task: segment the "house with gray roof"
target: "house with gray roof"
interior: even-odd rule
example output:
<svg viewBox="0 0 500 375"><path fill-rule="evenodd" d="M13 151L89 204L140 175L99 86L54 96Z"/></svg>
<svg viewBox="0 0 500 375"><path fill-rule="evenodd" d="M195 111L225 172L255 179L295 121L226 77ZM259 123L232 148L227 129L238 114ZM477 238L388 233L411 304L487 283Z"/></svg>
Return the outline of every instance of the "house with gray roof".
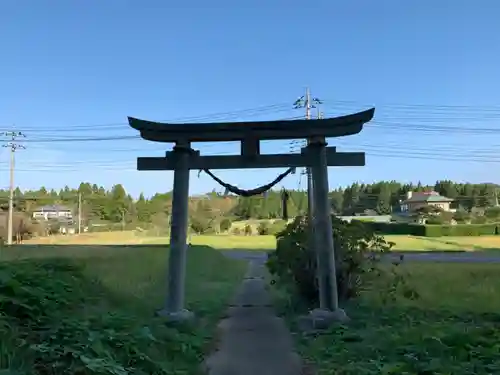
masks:
<svg viewBox="0 0 500 375"><path fill-rule="evenodd" d="M452 201L454 200L447 197L445 197L434 191L422 192L412 192L408 192L405 200L401 201L401 212L406 213L411 213L415 212L421 208L427 206L433 206L439 208L444 211L454 212L455 210L451 208Z"/></svg>
<svg viewBox="0 0 500 375"><path fill-rule="evenodd" d="M72 220L73 216L73 213L71 209L65 206L59 205L47 205L38 208L33 211L32 218L40 220L45 220L56 219L62 221Z"/></svg>

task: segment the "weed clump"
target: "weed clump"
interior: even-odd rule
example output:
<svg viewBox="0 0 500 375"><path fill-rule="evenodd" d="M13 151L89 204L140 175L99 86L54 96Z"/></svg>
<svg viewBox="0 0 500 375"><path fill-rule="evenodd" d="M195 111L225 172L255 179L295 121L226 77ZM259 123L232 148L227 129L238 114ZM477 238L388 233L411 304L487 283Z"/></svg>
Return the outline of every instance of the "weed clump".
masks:
<svg viewBox="0 0 500 375"><path fill-rule="evenodd" d="M128 311L118 296L114 298L102 284L86 275L84 266L70 260L53 260L35 261L4 262L0 266L0 373L42 375L79 374L137 375L186 373L185 363L199 364L199 352L204 340L187 329L168 327L153 318L142 319Z"/></svg>

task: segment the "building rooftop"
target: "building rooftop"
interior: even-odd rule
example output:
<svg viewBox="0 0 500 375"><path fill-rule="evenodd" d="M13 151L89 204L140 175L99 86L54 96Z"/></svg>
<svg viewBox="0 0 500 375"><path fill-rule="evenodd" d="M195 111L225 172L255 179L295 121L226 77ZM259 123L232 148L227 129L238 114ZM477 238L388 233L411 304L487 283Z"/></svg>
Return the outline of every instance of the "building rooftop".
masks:
<svg viewBox="0 0 500 375"><path fill-rule="evenodd" d="M451 202L454 200L449 198L445 197L434 191L429 191L431 192L414 192L403 202L405 203L409 203L430 202Z"/></svg>
<svg viewBox="0 0 500 375"><path fill-rule="evenodd" d="M55 212L68 211L72 211L71 209L65 206L61 205L46 205L36 209L35 211L40 212Z"/></svg>

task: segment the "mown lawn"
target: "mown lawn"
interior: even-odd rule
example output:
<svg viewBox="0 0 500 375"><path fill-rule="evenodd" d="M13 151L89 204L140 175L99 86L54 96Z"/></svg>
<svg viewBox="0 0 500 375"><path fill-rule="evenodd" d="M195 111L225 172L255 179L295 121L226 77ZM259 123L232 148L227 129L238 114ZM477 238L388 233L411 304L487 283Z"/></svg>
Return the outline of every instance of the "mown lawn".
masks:
<svg viewBox="0 0 500 375"><path fill-rule="evenodd" d="M304 359L321 374L355 375L382 374L451 374L455 375L476 374L500 374L500 277L500 265L408 263L397 267L397 273L406 282L393 289L394 283L387 284L387 279L380 279L356 301L350 303L345 307L353 321L343 326L332 327L327 333L307 336L300 333L296 335L300 351ZM293 319L290 325L296 330Z"/></svg>
<svg viewBox="0 0 500 375"><path fill-rule="evenodd" d="M384 239L395 243L393 250L398 251L491 251L500 250L500 236L481 236L449 237L445 236L441 237L425 237L401 235L386 235Z"/></svg>
<svg viewBox="0 0 500 375"><path fill-rule="evenodd" d="M393 250L398 251L483 251L500 250L500 236L451 237L424 237L401 235L385 235L386 240L395 243ZM154 237L131 231L119 232L88 233L74 236L57 236L33 239L25 242L29 244L78 245L89 245L118 244L122 245L147 244L168 244L168 237ZM247 236L243 235L190 235L188 239L193 245L200 245L213 247L222 250L238 249L259 250L273 250L276 246L276 238L272 235L266 235L262 236L256 235Z"/></svg>
<svg viewBox="0 0 500 375"><path fill-rule="evenodd" d="M196 319L189 324L170 326L153 314L162 306L165 295L168 251L165 246L20 246L1 250L0 270L0 373L41 375L50 374L111 374L115 375L138 374L196 374L205 352L210 345L215 325L226 307L226 303L243 276L246 266L245 262L230 260L209 247L194 246L189 249L187 267L187 307L196 313Z"/></svg>
<svg viewBox="0 0 500 375"><path fill-rule="evenodd" d="M500 250L500 236L453 237L426 237L391 235L386 235L384 239L395 243L393 250L396 251L491 251ZM269 235L260 236L256 235L249 236L239 235L194 235L190 237L191 243L195 245L205 245L220 249L238 249L261 250L271 250L276 248L276 240L275 236ZM166 243L168 239L160 239L156 241L162 241Z"/></svg>

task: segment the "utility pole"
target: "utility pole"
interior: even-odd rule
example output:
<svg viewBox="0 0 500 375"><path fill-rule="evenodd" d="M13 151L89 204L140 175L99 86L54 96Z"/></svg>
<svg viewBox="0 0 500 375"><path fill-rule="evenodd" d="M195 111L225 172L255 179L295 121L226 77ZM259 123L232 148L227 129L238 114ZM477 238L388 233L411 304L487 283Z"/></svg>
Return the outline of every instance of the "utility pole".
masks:
<svg viewBox="0 0 500 375"><path fill-rule="evenodd" d="M316 242L316 234L314 229L315 225L315 213L313 189L313 183L312 168L307 166L305 173L307 176L307 189L308 211L308 223L309 247L316 253L317 265L317 278L319 286L319 296L321 308L324 308L325 302L329 300L330 288L328 284L321 275L320 267L322 263L320 257L320 250ZM305 108L306 113L305 114L307 120L311 120L311 109L317 109L317 115L318 119L323 118L318 105L322 104L321 99L311 97L309 88L306 88L305 95L299 98L294 104L294 109ZM311 144L309 138L304 146L308 146Z"/></svg>
<svg viewBox="0 0 500 375"><path fill-rule="evenodd" d="M8 217L7 244L12 246L13 228L13 222L14 200L14 181L15 159L15 151L19 149L26 149L23 145L16 143L16 138L21 137L25 137L24 133L11 131L9 132L4 132L0 133L5 137L9 137L9 142L2 146L10 149L10 184Z"/></svg>
<svg viewBox="0 0 500 375"><path fill-rule="evenodd" d="M320 99L316 98L311 99L310 91L308 87L306 90L305 95L296 100L294 104L294 108L305 108L306 113L305 114L306 119L309 120L311 119L311 109L316 108L317 110L318 119L322 117L322 115L320 112L319 105L323 103ZM307 174L307 181L308 213L309 218L312 219L313 215L313 184L311 168L307 167L304 174ZM309 140L307 140L307 145L309 144Z"/></svg>
<svg viewBox="0 0 500 375"><path fill-rule="evenodd" d="M121 210L122 222L122 231L125 231L125 213L123 209Z"/></svg>
<svg viewBox="0 0 500 375"><path fill-rule="evenodd" d="M82 210L82 196L81 192L78 192L78 234L81 234L81 226L82 220L81 222Z"/></svg>

